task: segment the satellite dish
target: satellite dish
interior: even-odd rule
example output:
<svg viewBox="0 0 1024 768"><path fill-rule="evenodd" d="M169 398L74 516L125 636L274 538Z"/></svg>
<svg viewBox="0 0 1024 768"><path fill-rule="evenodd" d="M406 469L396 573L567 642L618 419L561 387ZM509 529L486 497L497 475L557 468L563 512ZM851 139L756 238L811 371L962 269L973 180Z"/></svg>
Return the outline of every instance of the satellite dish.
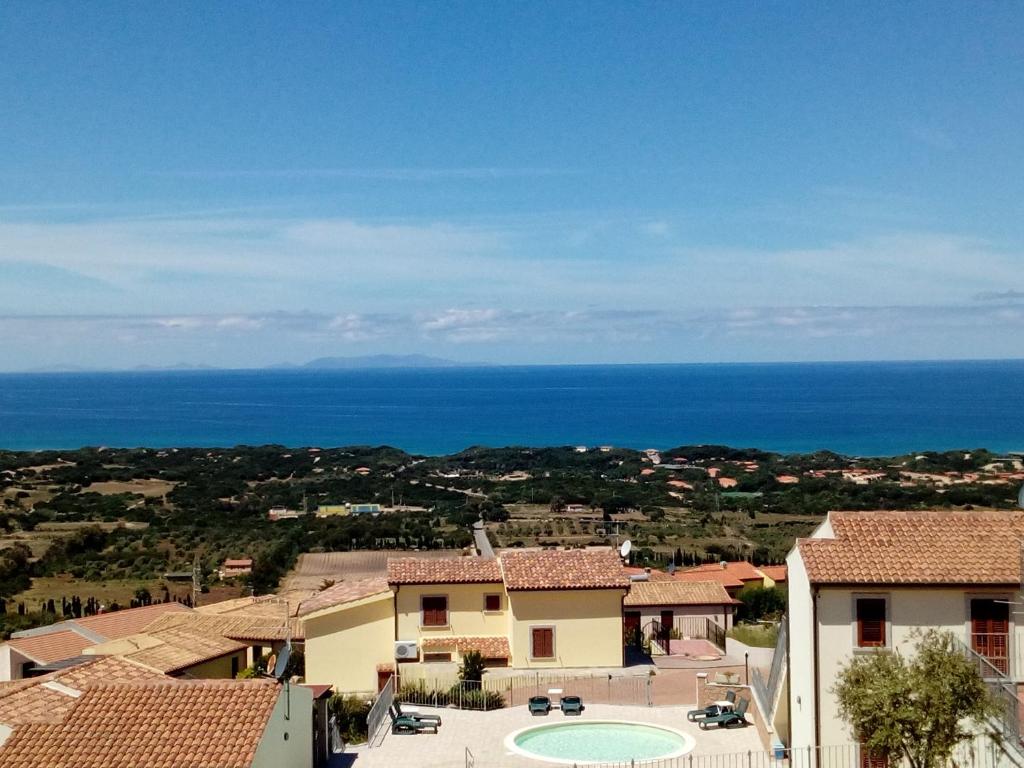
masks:
<svg viewBox="0 0 1024 768"><path fill-rule="evenodd" d="M279 681L283 680L292 650L290 641L289 640L279 653L273 672L273 676Z"/></svg>
<svg viewBox="0 0 1024 768"><path fill-rule="evenodd" d="M674 561L668 564L667 570L669 574L669 575L673 575L675 573L676 567Z"/></svg>
<svg viewBox="0 0 1024 768"><path fill-rule="evenodd" d="M1022 485L1018 495L1018 506L1024 510L1024 485Z"/></svg>
<svg viewBox="0 0 1024 768"><path fill-rule="evenodd" d="M632 548L631 541L627 539L622 544L619 549L620 556L624 559L627 558Z"/></svg>

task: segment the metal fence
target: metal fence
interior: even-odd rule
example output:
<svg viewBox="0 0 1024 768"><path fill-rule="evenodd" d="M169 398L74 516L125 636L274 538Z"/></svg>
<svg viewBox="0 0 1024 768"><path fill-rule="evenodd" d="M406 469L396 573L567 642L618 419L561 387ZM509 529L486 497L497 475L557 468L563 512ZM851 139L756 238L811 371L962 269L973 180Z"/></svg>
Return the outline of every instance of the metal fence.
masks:
<svg viewBox="0 0 1024 768"><path fill-rule="evenodd" d="M1020 703L1015 683L1003 670L991 663L991 661L967 646L961 643L960 647L966 658L976 667L992 698L997 704L999 708L998 725L1003 739L1019 750L1024 744L1022 740Z"/></svg>
<svg viewBox="0 0 1024 768"><path fill-rule="evenodd" d="M724 651L726 646L726 629L710 618L706 618L706 638L722 651Z"/></svg>
<svg viewBox="0 0 1024 768"><path fill-rule="evenodd" d="M367 715L367 740L368 746L372 747L375 739L382 727L389 719L389 710L394 701L395 693L395 678L392 674L388 679L374 701Z"/></svg>
<svg viewBox="0 0 1024 768"><path fill-rule="evenodd" d="M486 675L482 682L460 681L453 677L423 678L402 683L396 693L399 702L423 706L451 707L486 711L526 704L532 696L547 695L556 703L560 694L581 696L586 703L652 706L652 678L648 675L622 676L603 674L570 675L539 672L505 675Z"/></svg>
<svg viewBox="0 0 1024 768"><path fill-rule="evenodd" d="M861 768L865 749L857 743L836 746L811 747L798 749L780 749L776 751L753 751L716 754L690 754L675 758L580 764L588 768ZM979 736L962 744L955 750L951 763L959 768L1019 768L1019 763L997 744L987 737ZM489 763L476 758L466 749L466 768L496 768L504 763ZM895 756L888 761L891 768L900 768L903 762ZM453 768L460 763L452 762Z"/></svg>
<svg viewBox="0 0 1024 768"><path fill-rule="evenodd" d="M785 676L787 656L788 621L784 615L779 623L778 636L772 659L772 664L766 681L760 669L754 668L751 675L751 684L764 712L767 721L771 722L775 713L775 703Z"/></svg>

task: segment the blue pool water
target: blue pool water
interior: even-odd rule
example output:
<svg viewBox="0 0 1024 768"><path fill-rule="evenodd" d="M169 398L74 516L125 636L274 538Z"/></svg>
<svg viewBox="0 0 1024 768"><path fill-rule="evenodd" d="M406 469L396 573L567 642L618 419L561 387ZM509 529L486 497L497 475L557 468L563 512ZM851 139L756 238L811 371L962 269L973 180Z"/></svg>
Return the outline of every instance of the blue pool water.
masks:
<svg viewBox="0 0 1024 768"><path fill-rule="evenodd" d="M676 731L640 723L612 721L588 721L584 722L566 722L529 728L512 735L512 742L518 750L538 759L562 763L626 762L678 756L690 751L694 745L692 737Z"/></svg>
<svg viewBox="0 0 1024 768"><path fill-rule="evenodd" d="M470 446L610 444L636 448L669 448L687 444L714 443L794 453L826 449L853 455L893 455L915 451L987 448L997 451L1024 450L1024 361L974 362L584 366L327 371L218 371L54 374L0 374L0 449L76 448L85 445L170 447L277 443L290 446L392 445L414 453L450 453Z"/></svg>

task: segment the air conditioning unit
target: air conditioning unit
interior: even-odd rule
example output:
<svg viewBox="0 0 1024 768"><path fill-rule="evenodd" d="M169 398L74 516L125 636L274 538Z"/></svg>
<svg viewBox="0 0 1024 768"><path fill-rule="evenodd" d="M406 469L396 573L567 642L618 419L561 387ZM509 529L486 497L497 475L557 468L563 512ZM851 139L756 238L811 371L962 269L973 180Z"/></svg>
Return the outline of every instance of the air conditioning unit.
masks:
<svg viewBox="0 0 1024 768"><path fill-rule="evenodd" d="M418 659L418 649L416 641L396 641L394 647L394 655L397 660L413 660Z"/></svg>

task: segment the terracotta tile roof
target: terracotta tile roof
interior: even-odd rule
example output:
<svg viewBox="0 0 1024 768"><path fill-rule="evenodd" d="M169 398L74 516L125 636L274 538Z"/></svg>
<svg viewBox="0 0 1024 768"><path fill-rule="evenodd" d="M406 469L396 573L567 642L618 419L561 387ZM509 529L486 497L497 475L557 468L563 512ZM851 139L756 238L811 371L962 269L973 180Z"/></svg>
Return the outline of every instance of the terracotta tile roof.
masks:
<svg viewBox="0 0 1024 768"><path fill-rule="evenodd" d="M99 655L113 653L162 673L171 674L184 671L188 668L247 648L245 643L217 635L202 634L185 627L170 627L154 632L147 632L91 648L90 652ZM125 645L138 647L136 651L124 651Z"/></svg>
<svg viewBox="0 0 1024 768"><path fill-rule="evenodd" d="M60 722L86 688L101 683L128 682L162 679L167 679L164 675L119 657L104 657L83 663L67 669L36 677L0 684L0 725L18 726L30 723Z"/></svg>
<svg viewBox="0 0 1024 768"><path fill-rule="evenodd" d="M74 619L73 623L98 634L109 640L122 638L140 632L157 617L169 613L189 613L193 610L177 602L156 604Z"/></svg>
<svg viewBox="0 0 1024 768"><path fill-rule="evenodd" d="M424 650L441 649L456 649L460 654L472 650L479 651L484 658L507 659L511 657L509 643L507 637L495 637L483 636L479 637L461 636L453 637L432 637L423 639L422 646Z"/></svg>
<svg viewBox="0 0 1024 768"><path fill-rule="evenodd" d="M433 559L410 557L388 558L387 565L387 581L391 584L442 584L465 583L497 583L503 580L497 560L488 558L460 557Z"/></svg>
<svg viewBox="0 0 1024 768"><path fill-rule="evenodd" d="M301 602L298 611L301 617L320 610L338 606L390 591L388 580L382 577L341 581Z"/></svg>
<svg viewBox="0 0 1024 768"><path fill-rule="evenodd" d="M730 597L722 585L714 581L695 582L677 581L666 582L662 581L649 582L633 582L622 604L630 606L665 605L720 605L733 604L738 602Z"/></svg>
<svg viewBox="0 0 1024 768"><path fill-rule="evenodd" d="M719 583L727 589L732 588L739 589L745 585L743 581L723 569L719 569L716 571L688 571L676 572L673 576L674 580L685 582L690 582L715 581Z"/></svg>
<svg viewBox="0 0 1024 768"><path fill-rule="evenodd" d="M727 561L724 566L720 563L714 563L706 564L687 569L682 573L715 573L724 571L734 578L744 582L751 581L761 580L763 577L753 565L746 561Z"/></svg>
<svg viewBox="0 0 1024 768"><path fill-rule="evenodd" d="M759 569L766 577L777 583L785 583L787 580L787 566L783 564L784 565L760 566Z"/></svg>
<svg viewBox="0 0 1024 768"><path fill-rule="evenodd" d="M39 663L45 664L64 660L80 655L84 649L94 645L93 641L72 630L68 629L26 637L13 637L7 642L19 652Z"/></svg>
<svg viewBox="0 0 1024 768"><path fill-rule="evenodd" d="M0 763L7 768L216 768L242 768L251 764L279 695L278 685L271 681L218 681L200 680L91 686L76 702L62 723L18 727L0 749Z"/></svg>
<svg viewBox="0 0 1024 768"><path fill-rule="evenodd" d="M521 590L619 588L629 588L630 582L617 552L603 549L520 551L505 550L501 555L500 560L506 586L509 591Z"/></svg>
<svg viewBox="0 0 1024 768"><path fill-rule="evenodd" d="M636 567L625 566L624 570L628 576L646 574L648 577L648 581L656 582L659 581L674 581L673 576L661 570Z"/></svg>
<svg viewBox="0 0 1024 768"><path fill-rule="evenodd" d="M166 629L180 628L202 635L228 638L241 641L264 641L269 642L290 639L304 640L304 625L300 619L289 618L286 626L284 616L250 616L245 614L233 613L217 615L190 614L168 614L158 618L145 629L146 634L157 633Z"/></svg>
<svg viewBox="0 0 1024 768"><path fill-rule="evenodd" d="M873 512L832 512L829 517L835 539L798 539L797 546L812 583L859 584L952 584L1020 585L1020 541L1024 536L1024 512L963 511L953 512L877 511Z"/></svg>

